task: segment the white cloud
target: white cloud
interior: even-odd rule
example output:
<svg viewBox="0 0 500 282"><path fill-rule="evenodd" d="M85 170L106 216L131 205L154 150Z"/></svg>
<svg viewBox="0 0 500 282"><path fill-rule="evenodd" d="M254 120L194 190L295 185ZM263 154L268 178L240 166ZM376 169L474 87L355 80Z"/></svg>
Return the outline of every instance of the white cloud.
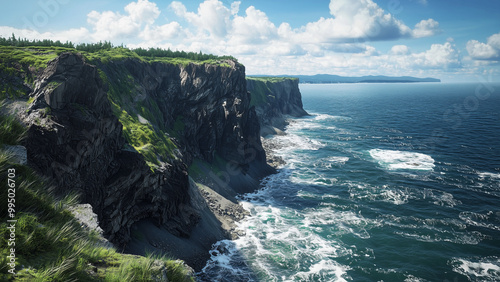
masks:
<svg viewBox="0 0 500 282"><path fill-rule="evenodd" d="M212 36L219 38L225 37L231 24L230 17L232 13L236 11L237 5L234 5L231 10L224 6L223 3L217 0L207 0L199 5L197 13L188 12L185 6L180 2L175 1L171 3L170 7L172 8L177 15L184 18L200 30L206 31Z"/></svg>
<svg viewBox="0 0 500 282"><path fill-rule="evenodd" d="M393 55L406 55L410 53L409 47L408 47L405 45L396 45L392 47L389 53Z"/></svg>
<svg viewBox="0 0 500 282"><path fill-rule="evenodd" d="M155 19L159 16L160 12L155 3L152 3L147 0L139 0L136 2L132 2L124 8L128 15L123 15L117 12L107 11L101 13L96 11L90 12L87 16L87 22L91 25L94 32L92 36L95 41L104 40L110 40L135 36L137 36L143 27L144 24L150 24L154 23Z"/></svg>
<svg viewBox="0 0 500 282"><path fill-rule="evenodd" d="M151 26L147 25L141 32L139 35L140 38L146 40L152 44L159 43L165 40L170 40L175 38L179 38L184 36L184 31L179 23L174 21L170 23L159 26Z"/></svg>
<svg viewBox="0 0 500 282"><path fill-rule="evenodd" d="M246 9L246 17L235 16L232 23L231 40L235 40L235 43L257 44L266 43L276 38L278 34L278 30L274 24L270 22L266 14L252 6Z"/></svg>
<svg viewBox="0 0 500 282"><path fill-rule="evenodd" d="M416 55L417 61L419 65L424 67L439 68L457 68L461 67L461 61L459 55L459 53L456 48L452 43L448 42L444 44L432 44L430 49L425 52Z"/></svg>
<svg viewBox="0 0 500 282"><path fill-rule="evenodd" d="M332 0L329 6L331 14L334 18L321 18L315 22L308 23L305 27L304 31L301 35L311 41L322 42L342 42L367 41L388 40L411 36L411 29L402 22L386 12L371 0Z"/></svg>
<svg viewBox="0 0 500 282"><path fill-rule="evenodd" d="M125 11L129 14L131 19L135 22L145 22L151 25L159 15L161 13L155 3L152 3L147 0L138 0L138 2L132 2L125 7Z"/></svg>
<svg viewBox="0 0 500 282"><path fill-rule="evenodd" d="M477 60L485 60L500 61L500 32L491 36L487 39L487 43L483 43L476 40L471 40L467 42L466 48L468 52L472 59Z"/></svg>
<svg viewBox="0 0 500 282"><path fill-rule="evenodd" d="M256 61L254 56L241 56L240 61L244 63L251 74L261 73L278 74L291 73L298 70L304 74L316 74L320 69L322 73L330 73L342 75L397 75L432 76L444 71L448 73L461 70L462 68L462 63L456 46L449 42L442 44L433 44L429 49L419 53L412 53L408 47L404 45L394 45L388 53L382 54L371 46L365 46L365 50L361 52L349 54L344 53L328 52L321 54L321 56L314 56L313 51L293 59L289 57L279 57L268 55L260 54L259 61ZM260 61L270 63L260 65Z"/></svg>
<svg viewBox="0 0 500 282"><path fill-rule="evenodd" d="M428 20L423 20L418 23L415 25L415 29L413 31L413 37L417 38L433 36L442 32L439 28L439 23L433 19L426 19Z"/></svg>
<svg viewBox="0 0 500 282"><path fill-rule="evenodd" d="M241 1L236 1L231 4L231 14L234 15L238 14L239 10L239 6L241 5Z"/></svg>

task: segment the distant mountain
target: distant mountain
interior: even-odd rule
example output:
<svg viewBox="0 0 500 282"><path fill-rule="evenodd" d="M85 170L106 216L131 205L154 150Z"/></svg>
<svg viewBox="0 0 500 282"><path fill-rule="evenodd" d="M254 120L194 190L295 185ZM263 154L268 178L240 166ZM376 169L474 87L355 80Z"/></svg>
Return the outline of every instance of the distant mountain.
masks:
<svg viewBox="0 0 500 282"><path fill-rule="evenodd" d="M288 77L299 78L300 83L310 83L314 84L319 83L404 83L427 82L441 82L441 79L431 78L421 78L406 76L397 77L383 76L373 76L351 77L345 77L336 75L322 74L315 75L282 75ZM267 75L261 75L261 77L267 77Z"/></svg>

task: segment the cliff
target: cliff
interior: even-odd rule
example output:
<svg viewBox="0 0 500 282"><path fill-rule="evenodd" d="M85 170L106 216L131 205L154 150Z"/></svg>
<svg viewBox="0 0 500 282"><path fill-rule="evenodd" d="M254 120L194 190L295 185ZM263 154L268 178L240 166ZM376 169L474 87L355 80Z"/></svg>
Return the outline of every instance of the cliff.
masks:
<svg viewBox="0 0 500 282"><path fill-rule="evenodd" d="M71 52L62 54L47 62L46 67L34 67L15 61L8 62L8 73L2 73L2 81L12 85L16 95L10 95L11 106L16 108L29 128L25 142L29 164L39 172L53 181L60 194L78 193L82 202L91 204L106 237L117 246L135 253L144 253L145 250L166 252L183 259L199 270L209 256L208 251L215 241L232 237L233 220L241 219L243 211L232 197L238 193L254 191L262 177L275 171L266 164L266 157L260 141L259 132L260 128L254 108L250 106L250 96L246 90L244 66L232 60L206 63L172 63L148 60L127 53L123 56L114 57L82 55ZM188 167L194 163L198 169L203 169L204 179L198 174L199 181L213 186L202 189L188 177ZM130 232L145 224L163 235L157 238L144 240L140 232ZM190 246L192 251L185 251L163 241L169 235L172 241L179 240ZM220 193L232 200L224 203L224 209L209 207L208 203L225 202ZM27 110L19 107L23 92L29 95ZM219 215L233 211L226 221Z"/></svg>
<svg viewBox="0 0 500 282"><path fill-rule="evenodd" d="M280 134L284 129L287 124L286 119L287 116L298 117L309 115L303 108L301 94L298 86L299 82L298 78L276 77L247 77L247 88L252 96L252 104L255 105L257 114L261 128L261 135L264 136L271 134Z"/></svg>
<svg viewBox="0 0 500 282"><path fill-rule="evenodd" d="M7 98L7 105L2 111L16 112L28 127L27 136L24 143L27 150L28 164L53 182L59 194L78 193L81 203L89 203L96 214L105 237L118 247L131 253L162 252L183 259L197 270L201 269L208 258L211 245L218 240L237 237L234 223L246 214L234 197L238 194L253 191L259 187L260 180L275 171L266 162L266 155L261 143L262 128L284 128L286 115L299 116L307 114L303 109L297 80L263 82L245 78L244 66L233 60L218 60L207 62L174 62L158 59L146 59L126 49L119 48L99 53L76 53L70 50L20 49L11 48L20 56L14 58L1 54L2 66L0 73L3 98Z"/></svg>

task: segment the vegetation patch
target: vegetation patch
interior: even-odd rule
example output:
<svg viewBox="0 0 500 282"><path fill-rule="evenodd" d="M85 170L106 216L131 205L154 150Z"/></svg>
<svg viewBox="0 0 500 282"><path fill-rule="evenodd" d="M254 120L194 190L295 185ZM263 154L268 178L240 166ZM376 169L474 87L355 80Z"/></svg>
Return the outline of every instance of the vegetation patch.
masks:
<svg viewBox="0 0 500 282"><path fill-rule="evenodd" d="M148 164L152 167L160 165L160 161L167 161L168 158L175 158L174 149L177 148L170 138L162 130L157 130L149 123L144 124L140 122L136 115L132 116L126 111L117 107L117 105L113 103L115 113L120 112L118 116L123 126L123 133L128 143L134 147L137 151L143 155Z"/></svg>
<svg viewBox="0 0 500 282"><path fill-rule="evenodd" d="M270 84L282 82L290 80L294 81L297 80L298 82L298 78L286 77L263 77L247 76L246 79L253 81L254 87L255 88L250 91L251 95L251 101L250 106L260 106L264 104L268 103L269 99L273 99L276 97L270 94L273 92L269 89Z"/></svg>
<svg viewBox="0 0 500 282"><path fill-rule="evenodd" d="M296 80L298 81L299 79L298 78L290 77L282 77L264 76L247 76L246 79L254 80L257 81L261 81L267 83L267 82L274 83L281 82L289 80L295 81Z"/></svg>

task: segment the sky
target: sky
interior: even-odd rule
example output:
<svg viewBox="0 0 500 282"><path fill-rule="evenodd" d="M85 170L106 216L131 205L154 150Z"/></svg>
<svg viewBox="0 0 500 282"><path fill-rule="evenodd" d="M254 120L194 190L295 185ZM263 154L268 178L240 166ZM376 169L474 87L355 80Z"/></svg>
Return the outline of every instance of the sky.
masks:
<svg viewBox="0 0 500 282"><path fill-rule="evenodd" d="M143 47L157 47L222 55L232 55L245 65L247 74L293 75L333 74L347 76L377 75L429 77L439 78L445 82L468 81L500 81L500 0L273 0L201 0L195 1L145 0L127 1L107 0L26 0L22 1L4 1L0 14L0 36L10 37L13 32L18 37L33 39L50 39L78 43L87 42L110 41L116 45L122 44L130 48Z"/></svg>

